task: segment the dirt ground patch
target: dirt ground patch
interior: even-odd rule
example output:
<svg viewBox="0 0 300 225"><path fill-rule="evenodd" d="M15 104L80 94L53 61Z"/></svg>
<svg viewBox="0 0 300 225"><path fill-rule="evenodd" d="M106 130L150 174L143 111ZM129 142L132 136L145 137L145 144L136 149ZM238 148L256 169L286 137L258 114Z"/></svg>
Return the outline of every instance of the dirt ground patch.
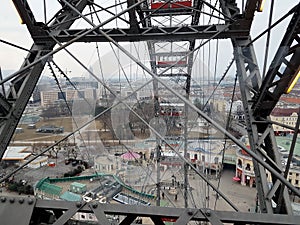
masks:
<svg viewBox="0 0 300 225"><path fill-rule="evenodd" d="M19 125L18 127L23 129L22 132L15 132L15 133L12 140L15 141L56 141L61 139L64 135L69 133L73 131L72 117L59 117L57 118L53 118L45 120L38 121L36 124L36 128L32 129L28 128L28 125L26 124ZM58 127L63 127L64 129L64 134L40 133L36 132L36 129L46 125L54 125ZM102 125L101 121L96 120L95 123L96 127L93 128L96 129L100 130L102 129ZM112 135L102 135L104 134L100 135L103 136L107 138Z"/></svg>

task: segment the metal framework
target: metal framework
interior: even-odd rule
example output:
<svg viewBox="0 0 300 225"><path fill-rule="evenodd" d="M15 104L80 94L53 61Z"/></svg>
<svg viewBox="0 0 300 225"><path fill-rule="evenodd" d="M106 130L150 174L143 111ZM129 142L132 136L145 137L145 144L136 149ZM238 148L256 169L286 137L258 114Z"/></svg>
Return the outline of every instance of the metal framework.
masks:
<svg viewBox="0 0 300 225"><path fill-rule="evenodd" d="M298 216L263 214L259 214L222 211L216 211L206 208L197 209L193 208L152 207L129 205L102 204L91 202L76 202L54 201L44 200L31 198L13 197L1 197L0 202L0 210L2 217L2 223L7 224L20 224L20 225L49 223L51 219L50 214L44 213L48 210L53 210L57 216L57 220L52 224L65 224L77 212L94 213L99 221L104 225L108 225L112 224L106 216L107 215L118 215L122 216L119 222L120 225L131 224L138 217L148 217L156 224L162 225L166 219L176 219L175 225L187 224L189 221L206 222L219 225L224 223L239 224L272 224L291 225L298 224L300 217Z"/></svg>
<svg viewBox="0 0 300 225"><path fill-rule="evenodd" d="M232 38L232 42L234 47L234 53L236 62L239 81L245 113L249 142L250 142L251 150L262 159L267 159L270 165L279 172L281 172L281 165L280 158L275 139L273 130L270 124L255 123L256 118L251 105L259 103L253 101L253 95L257 95L261 86L261 76L258 68L255 54L250 37L247 38ZM265 213L273 213L272 201L275 194L273 191L271 196L267 183L267 178L265 168L261 165L254 161L254 166L260 206L261 211ZM287 190L286 188L284 192L283 204L284 206L281 211L292 215L292 210ZM273 108L268 107L268 110L260 108L265 113L265 116L269 116ZM228 16L231 13L226 8L226 3L221 1L222 3L223 10L228 12ZM248 2L248 8L254 8L252 4L256 4ZM275 184L273 187L279 188ZM276 199L275 202L279 202Z"/></svg>
<svg viewBox="0 0 300 225"><path fill-rule="evenodd" d="M61 8L48 25L36 21L26 0L13 0L22 20L26 25L34 42L26 59L18 72L1 81L0 84L10 83L8 92L0 94L0 157L2 157L10 141L30 97L46 63L54 54L75 42L108 42L108 37L116 42L147 41L150 55L151 72L161 79L173 77L183 77L185 89L184 103L189 106L188 98L191 84L191 73L196 39L219 39L230 38L234 48L234 54L245 113L247 129L251 149L249 150L236 140L235 141L255 159L254 164L259 203L262 214L255 214L235 212L222 212L204 208L196 209L182 209L159 207L126 206L118 205L104 205L91 202L77 202L77 203L49 201L31 198L1 197L0 202L0 210L1 220L6 224L32 224L51 223L51 216L55 216L54 224L66 224L76 212L93 212L102 224L112 224L105 215L122 215L124 219L118 224L130 224L138 217L150 217L155 224L164 224L163 218L176 219L175 224L186 224L190 221L205 221L214 224L230 223L237 224L297 224L300 220L298 216L293 215L286 185L299 196L299 191L293 189L285 182L282 174L281 165L273 130L269 120L270 114L282 94L287 93L287 88L299 72L300 52L299 45L300 2L293 11L293 16L269 70L266 77L262 80L257 64L255 53L249 33L259 0L247 0L244 14L240 14L234 0L219 0L223 22L219 24L199 25L199 20L205 1L194 0L191 6L172 8L164 7L174 1L167 1L158 8L151 8L150 1L141 1L127 0L127 8L120 13L114 15L109 19L90 29L70 29L71 25L81 16L77 13L83 12L84 8L94 2L87 0L60 0ZM118 18L130 27L123 28L119 27L108 28L104 26ZM191 16L190 24L172 23L172 19L182 15ZM156 18L168 16L170 21L167 26L152 25ZM266 167L272 174L273 186L270 190L267 184ZM188 47L181 51L172 49L175 42L179 45L188 43ZM167 51L158 51L160 43L171 45ZM210 122L215 123L199 110L197 112ZM157 87L160 80L156 78L153 86ZM273 209L272 202L277 203L277 209ZM123 19L123 14L128 14L128 20ZM220 128L227 136L232 138L224 129ZM63 43L58 48L54 48L57 43ZM158 197L160 195L158 182ZM185 181L185 190L188 182ZM11 214L12 209L16 214ZM49 211L53 212L50 217Z"/></svg>

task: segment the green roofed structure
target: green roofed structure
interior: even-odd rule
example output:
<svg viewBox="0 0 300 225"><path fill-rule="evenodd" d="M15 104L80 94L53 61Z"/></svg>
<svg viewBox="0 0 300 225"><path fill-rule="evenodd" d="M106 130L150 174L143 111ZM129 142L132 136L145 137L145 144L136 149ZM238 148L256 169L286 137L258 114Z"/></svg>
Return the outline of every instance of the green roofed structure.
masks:
<svg viewBox="0 0 300 225"><path fill-rule="evenodd" d="M138 191L127 185L121 180L120 180L118 176L109 174L101 173L96 173L96 174L81 176L70 177L54 178L47 177L40 180L35 186L35 195L41 197L45 196L45 192L44 194L43 189L45 186L53 185L52 189L57 189L57 193L59 192L59 194L54 196L53 194L51 198L59 198L60 195L61 197L62 188L61 188L53 183L64 182L74 182L70 184L69 192L70 191L74 193L81 194L82 194L87 191L87 187L86 184L83 184L76 181L86 181L97 180L104 177L111 177L126 190L141 197L149 199L155 199L155 196L147 193ZM44 183L48 183L46 184L43 186ZM60 190L59 190L56 188L60 188ZM79 188L79 192L78 190L77 188ZM72 189L73 186L73 191Z"/></svg>
<svg viewBox="0 0 300 225"><path fill-rule="evenodd" d="M86 192L87 190L87 186L88 185L77 182L74 182L72 183L71 183L70 187L70 191L74 193L79 193L81 194Z"/></svg>
<svg viewBox="0 0 300 225"><path fill-rule="evenodd" d="M82 197L80 195L67 191L63 193L60 197L60 199L68 201L75 201L73 202L81 201L82 199Z"/></svg>
<svg viewBox="0 0 300 225"><path fill-rule="evenodd" d="M38 182L35 187L35 194L42 196L56 199L57 198L61 195L62 189L63 188L53 184L50 184L48 181L47 183L47 178L45 179L43 179Z"/></svg>

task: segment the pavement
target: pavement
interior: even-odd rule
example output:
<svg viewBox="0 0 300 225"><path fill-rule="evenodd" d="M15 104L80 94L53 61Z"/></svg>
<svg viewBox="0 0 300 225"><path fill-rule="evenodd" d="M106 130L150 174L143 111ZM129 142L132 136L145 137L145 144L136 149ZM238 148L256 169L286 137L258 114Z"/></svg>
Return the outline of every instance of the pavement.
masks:
<svg viewBox="0 0 300 225"><path fill-rule="evenodd" d="M200 178L195 175L189 176L189 181L191 189L191 194L188 194L188 207L206 208L210 208L215 210L226 211L235 211L235 209L230 205L234 205L239 211L244 212L248 212L255 207L256 189L247 186L243 186L239 183L232 180L235 174L233 170L224 169L222 173L220 181L213 176L209 179L210 183L224 195L226 199L230 201L230 204L226 202L226 200L222 198L222 194L215 194L217 193L214 189L210 187ZM175 200L175 195L168 190L164 190L163 187L161 191L165 193L164 200L167 201L172 201L172 203L167 205L178 207L184 207L183 189L177 189L178 191L177 200Z"/></svg>
<svg viewBox="0 0 300 225"><path fill-rule="evenodd" d="M207 208L224 211L235 211L222 197L222 194L216 194L215 189L219 189L234 206L241 212L248 212L250 208L255 208L256 189L247 186L243 186L239 183L232 180L235 175L234 169L224 169L219 180L214 175L210 175L209 181L215 188L209 187L199 176L192 173L188 178L190 185L190 192L188 192L188 207ZM173 190L174 186L172 183L172 175L175 175L180 185L183 183L183 175L180 169L175 170L173 169L161 173L162 181L166 184L161 186L161 193L164 192L164 199L162 199L163 205L166 205L176 207L184 207L184 196L182 188L176 188L176 191ZM37 169L26 168L20 173L16 173L16 180L25 179L33 184L38 180L45 177L61 177L66 172L75 168L77 168L70 165L66 166L63 159L63 155L60 155L59 159L53 159L57 166L53 167L44 167ZM138 190L143 190L150 194L150 192L156 193L155 189L156 177L156 171L155 167L152 167L153 171L150 173L151 179L148 178L148 182L142 180L142 184L133 187ZM150 204L155 205L155 201ZM141 169L138 166L137 169Z"/></svg>

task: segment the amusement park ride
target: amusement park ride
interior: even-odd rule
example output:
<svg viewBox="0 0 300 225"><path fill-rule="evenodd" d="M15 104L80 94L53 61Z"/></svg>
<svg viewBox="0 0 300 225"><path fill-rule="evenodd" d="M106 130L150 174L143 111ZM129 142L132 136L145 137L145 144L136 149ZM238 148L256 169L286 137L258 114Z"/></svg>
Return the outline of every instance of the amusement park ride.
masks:
<svg viewBox="0 0 300 225"><path fill-rule="evenodd" d="M49 211L53 212L55 219L52 224L65 224L77 212L93 212L102 225L112 224L105 215L121 215L125 218L118 224L131 224L139 217L150 217L154 224L165 224L164 218L175 219L174 224L186 224L192 221L214 224L299 224L300 217L293 215L288 191L300 197L300 191L288 182L282 169L271 120L269 116L282 95L290 92L292 87L300 75L300 2L285 15L291 18L271 65L263 77L260 73L253 45L254 40L249 36L255 13L263 10L264 0L244 0L241 9L237 7L235 0L221 0L215 1L219 8L212 5L214 1L194 0L128 0L109 7L102 5L101 0L58 0L61 8L47 24L36 20L27 0L12 0L23 22L26 26L34 42L21 68L16 72L1 80L1 85L8 85L10 90L0 94L0 157L2 158L34 89L46 64L55 54L76 42L109 42L118 48L153 78L153 87L160 85L173 94L188 107L196 112L250 155L253 159L260 212L256 213L242 213L238 211L218 211L206 208L183 208L172 208L168 207L103 204L92 202L68 202L16 197L0 197L0 206L1 224L49 224ZM200 48L208 41L214 39L230 39L234 50L234 56L250 146L248 148L209 116L190 102L189 97L192 80L192 70L196 50ZM146 41L150 57L150 69L121 46L120 42L137 42ZM98 13L109 11L109 9L123 5L122 11L110 14L111 18L106 18L97 25L85 13L86 8L96 6L100 9ZM211 13L216 10L219 15L219 24L209 23L200 25L201 15ZM165 79L174 78L184 86L184 94L179 93L166 84ZM90 26L85 29L72 29L72 24L78 19L86 21ZM120 18L126 24L122 27L105 26ZM266 169L271 173L273 186L269 186L267 180ZM183 157L185 168L192 165ZM210 12L203 11L204 6L211 7ZM167 46L167 51L162 51L161 45ZM273 23L262 35L272 29ZM190 18L183 23L183 17ZM158 22L160 18L164 18L163 22ZM198 40L203 41L197 46ZM220 197L227 198L220 193Z"/></svg>

